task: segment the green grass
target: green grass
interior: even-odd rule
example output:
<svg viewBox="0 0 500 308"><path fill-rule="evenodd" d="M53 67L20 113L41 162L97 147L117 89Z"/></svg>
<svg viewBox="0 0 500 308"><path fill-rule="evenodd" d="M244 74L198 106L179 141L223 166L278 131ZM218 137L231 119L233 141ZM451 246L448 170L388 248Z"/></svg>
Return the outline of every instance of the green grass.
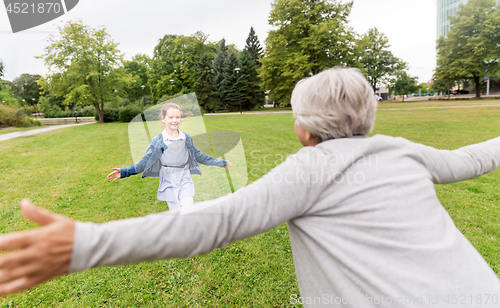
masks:
<svg viewBox="0 0 500 308"><path fill-rule="evenodd" d="M432 107L455 106L467 106L490 105L500 105L500 101L492 99L486 99L482 100L429 100L407 101L403 102L399 101L390 101L390 100L377 103L379 109L394 108L405 108L428 107Z"/></svg>
<svg viewBox="0 0 500 308"><path fill-rule="evenodd" d="M292 111L292 108L290 107L275 107L277 108L271 107L265 107L261 108L255 108L251 110L247 111L243 110L243 113L263 112L284 112L284 111L288 112ZM226 110L220 110L216 112L215 113L215 114L220 113L232 113L239 114L239 111L230 112Z"/></svg>
<svg viewBox="0 0 500 308"><path fill-rule="evenodd" d="M290 293L299 293L286 225L281 226L262 235L235 243L206 255L182 260L169 260L108 268L94 269L56 279L31 290L1 298L0 307L136 307L141 306L160 307L177 306L188 307L217 306L262 307L289 306ZM34 136L11 139L0 143L0 228L1 234L36 227L23 218L18 208L19 201L25 197L50 210L83 221L101 222L138 216L167 210L166 203L156 200L157 179L134 177L112 183L104 179L113 167L124 167L132 164L126 123L115 123L102 125L94 124L63 129ZM496 107L472 108L401 110L378 110L375 133L398 136L439 148L452 149L486 140L500 135L500 108ZM455 184L436 186L438 196L458 227L477 249L498 275L500 271L499 225L500 221L500 194L498 187L500 172L496 171L478 179ZM203 118L208 130L232 130L240 133L245 151L249 182L255 181L290 154L300 149L293 127L294 120L291 114L208 116ZM263 160L266 155L272 159Z"/></svg>

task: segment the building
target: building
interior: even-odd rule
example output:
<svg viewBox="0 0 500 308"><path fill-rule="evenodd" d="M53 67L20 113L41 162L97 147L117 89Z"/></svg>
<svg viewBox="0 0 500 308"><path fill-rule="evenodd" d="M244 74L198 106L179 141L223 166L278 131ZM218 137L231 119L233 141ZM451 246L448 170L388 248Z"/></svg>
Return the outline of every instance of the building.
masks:
<svg viewBox="0 0 500 308"><path fill-rule="evenodd" d="M460 4L466 4L469 0L437 0L437 38L444 36L446 37L450 27L449 16L456 16ZM500 0L496 0L496 4L500 4Z"/></svg>

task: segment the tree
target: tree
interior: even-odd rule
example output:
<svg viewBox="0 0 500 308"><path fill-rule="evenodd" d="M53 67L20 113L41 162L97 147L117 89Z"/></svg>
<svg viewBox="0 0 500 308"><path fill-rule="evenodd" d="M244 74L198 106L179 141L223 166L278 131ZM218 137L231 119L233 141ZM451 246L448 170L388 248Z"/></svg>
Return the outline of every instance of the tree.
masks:
<svg viewBox="0 0 500 308"><path fill-rule="evenodd" d="M262 58L262 48L260 44L259 40L252 26L249 33L249 34L246 40L246 44L245 49L246 50L250 53L252 57L257 63L260 67L260 63L258 61L258 59Z"/></svg>
<svg viewBox="0 0 500 308"><path fill-rule="evenodd" d="M0 77L3 77L4 75L4 65L2 60L0 58Z"/></svg>
<svg viewBox="0 0 500 308"><path fill-rule="evenodd" d="M0 89L0 103L2 103L14 108L17 107L18 102L15 100L12 94L9 90L5 89Z"/></svg>
<svg viewBox="0 0 500 308"><path fill-rule="evenodd" d="M133 79L129 84L125 85L124 90L124 95L131 101L136 101L142 99L143 94L148 95L152 92L148 81L148 75L150 69L148 63L149 57L146 55L137 54L139 55L134 56L131 61L124 61L124 67L127 73L131 75ZM141 86L144 86L144 91L143 89Z"/></svg>
<svg viewBox="0 0 500 308"><path fill-rule="evenodd" d="M126 73L122 66L123 56L117 48L117 44L112 41L105 28L93 29L79 21L68 21L64 27L59 27L59 37L49 36L50 45L45 48L45 53L41 56L53 74L39 80L44 91L49 90L55 97L64 97L64 104L77 103L81 106L93 104L99 117L99 123L104 123L103 111L105 102L117 100L119 95L114 91L121 89L123 85L131 81L132 77Z"/></svg>
<svg viewBox="0 0 500 308"><path fill-rule="evenodd" d="M406 64L401 60L393 55L388 49L390 47L388 39L385 35L376 28L370 28L361 38L358 43L358 46L362 54L366 54L366 50L370 49L369 55L363 56L360 60L368 80L372 86L373 90L376 91L380 83L390 83L390 78L396 76L398 72L406 68Z"/></svg>
<svg viewBox="0 0 500 308"><path fill-rule="evenodd" d="M213 68L214 72L213 83L218 96L221 101L223 101L222 90L222 82L224 78L224 74L226 70L225 63L226 65L226 59L228 55L227 47L225 45L225 39L222 39L219 44L219 48L215 57L213 61Z"/></svg>
<svg viewBox="0 0 500 308"><path fill-rule="evenodd" d="M149 78L152 92L156 98L160 98L165 95L171 95L184 88L188 90L192 90L195 82L196 76L195 77L196 64L204 54L212 55L215 54L216 46L208 41L208 36L200 32L198 32L191 36L173 35L169 34L164 36L155 47L154 54L151 64L151 69ZM175 80L172 84L170 80Z"/></svg>
<svg viewBox="0 0 500 308"><path fill-rule="evenodd" d="M404 101L404 95L407 95L414 92L418 91L417 78L415 77L411 77L405 72L407 71L401 71L398 75L396 79L395 83L393 87L394 88L394 92L398 95L402 95L403 97L403 103Z"/></svg>
<svg viewBox="0 0 500 308"><path fill-rule="evenodd" d="M214 78L213 61L209 55L205 54L200 58L197 64L196 69L196 79L194 87L200 106L204 112L212 112L221 108L222 106L213 82Z"/></svg>
<svg viewBox="0 0 500 308"><path fill-rule="evenodd" d="M269 19L269 24L277 29L270 31L265 43L265 56L261 61L262 65L259 70L263 90L270 90L271 99L276 101L289 100L293 89L297 81L312 74L316 74L327 68L337 66L357 66L355 59L355 37L352 29L347 26L347 19L352 7L352 2L344 4L336 0L275 0L272 4L272 9Z"/></svg>
<svg viewBox="0 0 500 308"><path fill-rule="evenodd" d="M39 100L41 91L40 87L37 82L42 76L35 74L36 75L26 74L20 74L22 75L14 79L12 83L13 85L13 89L15 96L18 100L26 102L26 104L31 105L36 104ZM35 99L33 102L33 98Z"/></svg>
<svg viewBox="0 0 500 308"><path fill-rule="evenodd" d="M240 100L238 86L238 81L239 73L234 69L240 67L237 57L235 53L230 53L226 59L225 64L225 69L223 79L221 86L220 93L222 97L222 102L225 103L230 110L233 111L239 110L239 102Z"/></svg>
<svg viewBox="0 0 500 308"><path fill-rule="evenodd" d="M241 91L241 97L242 105L244 110L250 110L258 106L264 105L265 101L265 97L263 92L260 88L260 80L258 76L257 70L258 66L251 52L246 49L240 53L238 58L240 65L240 74L239 79Z"/></svg>
<svg viewBox="0 0 500 308"><path fill-rule="evenodd" d="M447 38L442 37L438 39L437 45L438 57L437 66L434 78L439 81L465 79L471 78L476 87L476 97L480 97L482 78L488 73L494 75L500 71L499 63L500 53L498 46L500 46L500 37L497 30L500 29L500 16L494 0L469 0L466 5L461 4L456 17L450 17L450 28Z"/></svg>

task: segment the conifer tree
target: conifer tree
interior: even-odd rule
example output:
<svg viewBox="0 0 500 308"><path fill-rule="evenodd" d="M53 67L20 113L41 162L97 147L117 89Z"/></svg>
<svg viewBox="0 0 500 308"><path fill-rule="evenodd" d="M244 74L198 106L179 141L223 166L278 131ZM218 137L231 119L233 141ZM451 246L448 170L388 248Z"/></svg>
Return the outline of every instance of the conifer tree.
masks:
<svg viewBox="0 0 500 308"><path fill-rule="evenodd" d="M222 82L224 78L225 68L225 64L227 56L227 48L225 45L225 39L222 39L219 46L219 49L213 62L213 69L214 73L213 84L218 95L222 102L223 100L222 94L221 90Z"/></svg>
<svg viewBox="0 0 500 308"><path fill-rule="evenodd" d="M258 65L260 66L260 62L256 61L262 57L262 48L259 41L257 36L254 31L253 27L251 27L250 32L246 41L245 51L246 50L248 50Z"/></svg>
<svg viewBox="0 0 500 308"><path fill-rule="evenodd" d="M240 69L240 74L239 78L240 84L242 105L244 110L250 110L258 106L262 106L265 102L265 97L263 92L260 88L260 80L258 76L257 70L258 66L251 53L246 48L239 56Z"/></svg>
<svg viewBox="0 0 500 308"><path fill-rule="evenodd" d="M235 68L239 67L239 62L236 54L232 53L227 56L225 63L225 71L223 76L223 80L221 84L220 94L222 97L221 101L232 111L239 110L239 103L238 80L238 74ZM241 88L241 82L240 85Z"/></svg>
<svg viewBox="0 0 500 308"><path fill-rule="evenodd" d="M214 85L213 83L214 75L212 58L205 53L196 64L196 78L194 87L200 107L202 108L203 112L212 112L221 108L221 103Z"/></svg>

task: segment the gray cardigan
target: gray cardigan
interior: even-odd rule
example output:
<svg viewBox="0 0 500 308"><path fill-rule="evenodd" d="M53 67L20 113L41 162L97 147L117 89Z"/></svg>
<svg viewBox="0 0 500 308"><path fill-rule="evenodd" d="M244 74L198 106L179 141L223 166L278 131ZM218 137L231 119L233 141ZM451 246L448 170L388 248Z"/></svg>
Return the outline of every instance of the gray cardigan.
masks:
<svg viewBox="0 0 500 308"><path fill-rule="evenodd" d="M497 305L500 301L500 281L482 257L460 232L437 198L434 185L467 180L495 170L500 164L500 138L452 151L435 149L400 138L378 135L368 138L363 136L326 141L314 147L305 147L260 179L229 196L211 203L199 203L194 205L204 209L182 216L180 212L167 212L102 224L76 222L74 249L70 267L70 273L94 267L171 258L182 258L205 253L234 241L260 234L287 221L301 297L292 294L283 300L293 304L302 303L306 306L377 307L444 307L456 293L459 302L465 298L466 306L496 307L491 297L486 305L486 294L497 294ZM477 295L482 295L483 302L479 304Z"/></svg>

